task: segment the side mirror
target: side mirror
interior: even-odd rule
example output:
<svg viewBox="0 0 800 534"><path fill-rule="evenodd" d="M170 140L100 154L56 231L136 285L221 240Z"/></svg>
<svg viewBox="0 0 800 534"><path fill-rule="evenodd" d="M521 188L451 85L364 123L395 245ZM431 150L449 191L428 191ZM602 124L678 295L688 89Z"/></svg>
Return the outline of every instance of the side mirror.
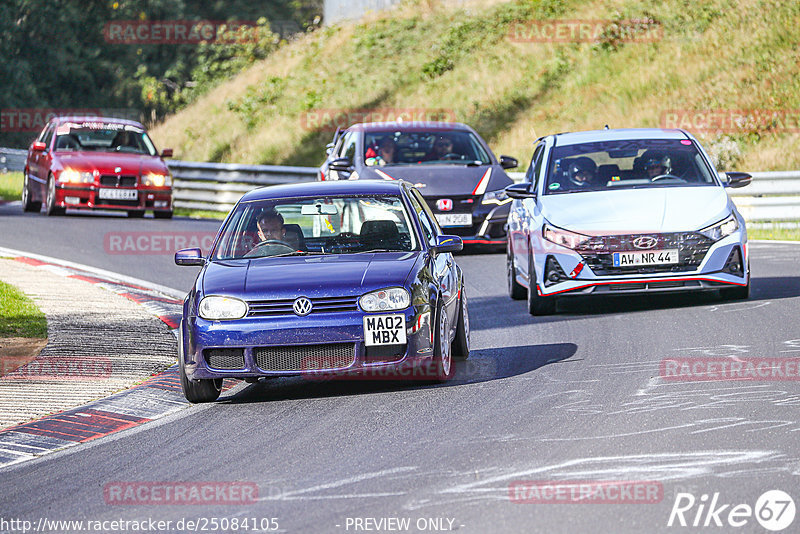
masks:
<svg viewBox="0 0 800 534"><path fill-rule="evenodd" d="M735 188L739 188L747 186L751 183L752 177L750 174L742 172L726 172L725 174L727 179L728 180L724 183L725 187Z"/></svg>
<svg viewBox="0 0 800 534"><path fill-rule="evenodd" d="M463 250L463 241L459 236L449 235L439 235L436 240L436 244L431 249L438 253L458 252Z"/></svg>
<svg viewBox="0 0 800 534"><path fill-rule="evenodd" d="M510 197L515 199L536 198L536 193L530 191L531 184L526 182L522 183L516 183L509 186L504 189L505 193Z"/></svg>
<svg viewBox="0 0 800 534"><path fill-rule="evenodd" d="M349 158L343 157L332 160L329 164L329 169L331 170L345 172L352 172L353 168L352 163Z"/></svg>
<svg viewBox="0 0 800 534"><path fill-rule="evenodd" d="M333 149L335 146L335 144L333 143L328 143L326 146L326 154L329 155L330 155L333 150Z"/></svg>
<svg viewBox="0 0 800 534"><path fill-rule="evenodd" d="M181 266L202 266L205 264L205 260L202 255L202 251L198 248L180 249L175 255L175 264Z"/></svg>
<svg viewBox="0 0 800 534"><path fill-rule="evenodd" d="M501 155L500 158L500 164L503 169L510 169L518 167L518 160L512 157Z"/></svg>
<svg viewBox="0 0 800 534"><path fill-rule="evenodd" d="M169 148L166 148L162 150L161 155L162 158L169 158L173 157L173 149Z"/></svg>
<svg viewBox="0 0 800 534"><path fill-rule="evenodd" d="M46 147L47 148L45 143L41 141L35 141L32 145L32 150L35 152L39 152L46 151Z"/></svg>

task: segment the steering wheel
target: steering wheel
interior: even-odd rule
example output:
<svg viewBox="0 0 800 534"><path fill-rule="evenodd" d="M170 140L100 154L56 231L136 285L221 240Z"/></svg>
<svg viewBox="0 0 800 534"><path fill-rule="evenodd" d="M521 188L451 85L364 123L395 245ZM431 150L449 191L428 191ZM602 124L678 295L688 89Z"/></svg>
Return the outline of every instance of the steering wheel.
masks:
<svg viewBox="0 0 800 534"><path fill-rule="evenodd" d="M255 253L260 249L269 246L281 246L286 248L290 251L294 251L297 249L292 245L283 241L275 239L270 239L259 242L255 245L253 249L248 252L244 257L254 257L257 255Z"/></svg>
<svg viewBox="0 0 800 534"><path fill-rule="evenodd" d="M664 179L675 179L685 183L687 181L682 178L671 174L662 174L651 178L651 182L655 182Z"/></svg>
<svg viewBox="0 0 800 534"><path fill-rule="evenodd" d="M452 153L453 152L446 154L439 159L444 160L454 160L463 159L464 157L462 154Z"/></svg>

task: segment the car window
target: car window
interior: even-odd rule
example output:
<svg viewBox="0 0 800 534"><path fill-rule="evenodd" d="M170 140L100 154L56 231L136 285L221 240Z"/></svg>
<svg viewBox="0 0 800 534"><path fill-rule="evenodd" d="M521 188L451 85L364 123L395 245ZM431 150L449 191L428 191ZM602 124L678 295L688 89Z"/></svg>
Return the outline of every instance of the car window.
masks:
<svg viewBox="0 0 800 534"><path fill-rule="evenodd" d="M677 186L711 186L716 184L711 171L693 141L686 139L636 139L595 142L556 146L550 152L545 194L555 194L588 191Z"/></svg>
<svg viewBox="0 0 800 534"><path fill-rule="evenodd" d="M342 148L339 157L344 157L348 158L353 163L356 150L356 145L357 137L354 132L348 132L345 136L342 144Z"/></svg>
<svg viewBox="0 0 800 534"><path fill-rule="evenodd" d="M469 131L444 129L421 130L420 129L368 131L364 135L364 153L366 165L411 165L422 164L426 165L463 164L491 164L491 159L476 135ZM391 148L391 154L387 154L387 148Z"/></svg>
<svg viewBox="0 0 800 534"><path fill-rule="evenodd" d="M89 120L85 121L70 121L59 124L55 131L55 150L60 151L89 151L143 154L155 156L157 152L153 143L143 129L137 126L100 120Z"/></svg>
<svg viewBox="0 0 800 534"><path fill-rule="evenodd" d="M538 178L541 169L544 149L544 143L539 143L536 147L533 154L530 165L525 176L525 182L534 183L533 191L538 191Z"/></svg>
<svg viewBox="0 0 800 534"><path fill-rule="evenodd" d="M53 135L54 129L54 125L50 124L42 133L40 140L44 142L49 151L51 139Z"/></svg>
<svg viewBox="0 0 800 534"><path fill-rule="evenodd" d="M436 241L436 237L441 231L435 218L418 190L412 188L410 198L415 211L416 211L421 224L426 241L431 245L435 245Z"/></svg>
<svg viewBox="0 0 800 534"><path fill-rule="evenodd" d="M399 196L371 196L367 195L315 198L296 198L242 202L235 209L216 243L212 257L216 260L226 260L300 254L349 254L371 252L420 250L405 206Z"/></svg>

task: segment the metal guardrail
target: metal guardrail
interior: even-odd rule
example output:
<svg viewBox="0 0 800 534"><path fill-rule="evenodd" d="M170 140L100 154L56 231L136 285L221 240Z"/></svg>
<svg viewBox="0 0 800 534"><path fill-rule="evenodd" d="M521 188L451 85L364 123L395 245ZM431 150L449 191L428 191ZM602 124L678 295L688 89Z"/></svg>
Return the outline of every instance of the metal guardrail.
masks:
<svg viewBox="0 0 800 534"><path fill-rule="evenodd" d="M0 147L0 172L4 173L9 172L22 172L24 169L27 156L27 151L22 149L18 149L4 148Z"/></svg>
<svg viewBox="0 0 800 534"><path fill-rule="evenodd" d="M229 211L244 193L256 187L315 180L318 170L312 167L299 167L256 165L220 164L170 160L168 165L173 175L174 185L174 207L225 212Z"/></svg>
<svg viewBox="0 0 800 534"><path fill-rule="evenodd" d="M175 207L193 209L226 212L230 210L244 193L256 187L316 180L318 169L315 167L299 167L259 165L225 164L169 160L168 164L173 174ZM800 171L777 171L773 172L750 172L754 179L748 187L727 190L746 220L750 222L765 222L800 221ZM23 170L27 151L18 149L0 148L0 172ZM509 176L516 181L521 181L525 174L520 172L509 172Z"/></svg>

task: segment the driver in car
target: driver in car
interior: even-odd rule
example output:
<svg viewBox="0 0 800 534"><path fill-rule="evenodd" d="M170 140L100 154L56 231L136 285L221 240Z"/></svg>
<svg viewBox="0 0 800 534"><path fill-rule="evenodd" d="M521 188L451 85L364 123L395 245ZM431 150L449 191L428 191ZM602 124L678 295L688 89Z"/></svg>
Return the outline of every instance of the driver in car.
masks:
<svg viewBox="0 0 800 534"><path fill-rule="evenodd" d="M257 218L257 224L259 241L275 240L284 241L286 233L283 216L278 212L274 210L266 210Z"/></svg>
<svg viewBox="0 0 800 534"><path fill-rule="evenodd" d="M426 161L440 160L447 159L446 156L451 155L450 160L455 156L461 156L458 154L454 153L454 144L452 139L446 135L440 135L436 137L432 146L432 151L423 159Z"/></svg>
<svg viewBox="0 0 800 534"><path fill-rule="evenodd" d="M658 176L667 175L671 174L671 162L669 156L664 155L649 158L645 163L645 170L648 178L652 180L654 178Z"/></svg>

